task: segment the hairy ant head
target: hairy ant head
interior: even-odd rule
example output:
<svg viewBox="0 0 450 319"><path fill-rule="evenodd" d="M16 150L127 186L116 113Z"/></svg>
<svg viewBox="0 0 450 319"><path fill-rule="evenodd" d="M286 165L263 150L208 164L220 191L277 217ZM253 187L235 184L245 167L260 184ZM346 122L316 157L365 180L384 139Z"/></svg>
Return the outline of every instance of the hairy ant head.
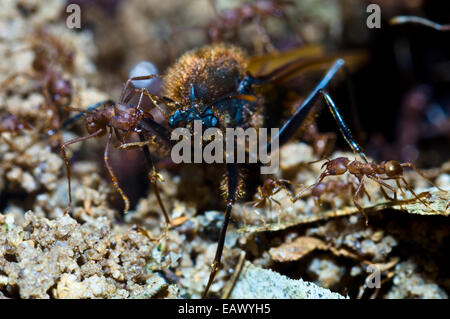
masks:
<svg viewBox="0 0 450 319"><path fill-rule="evenodd" d="M242 110L250 101L232 97L237 95L239 84L246 74L246 57L240 49L228 45L220 44L205 47L185 53L168 71L163 84L164 95L176 102L178 106L174 109L169 121L171 127L186 126L196 120L200 120L205 127L214 127L221 125L228 127L239 126L246 123L242 115ZM221 118L216 114L230 113Z"/></svg>

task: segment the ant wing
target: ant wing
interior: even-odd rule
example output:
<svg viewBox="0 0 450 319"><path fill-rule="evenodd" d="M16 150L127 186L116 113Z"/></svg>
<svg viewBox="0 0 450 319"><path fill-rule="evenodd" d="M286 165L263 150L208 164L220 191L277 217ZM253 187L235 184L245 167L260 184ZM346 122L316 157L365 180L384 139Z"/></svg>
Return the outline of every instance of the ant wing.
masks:
<svg viewBox="0 0 450 319"><path fill-rule="evenodd" d="M248 64L247 69L252 75L258 77L266 75L284 65L296 59L312 57L322 55L324 54L324 50L322 46L318 45L307 45L300 48L295 49L284 52L282 52L250 57Z"/></svg>
<svg viewBox="0 0 450 319"><path fill-rule="evenodd" d="M364 52L353 52L333 54L326 54L321 46L312 45L277 54L267 55L251 58L247 70L255 77L265 82L269 82L275 84L280 84L296 77L300 76L304 76L310 73L322 72L326 70L339 58L344 59L350 70L357 69L368 60L368 54Z"/></svg>

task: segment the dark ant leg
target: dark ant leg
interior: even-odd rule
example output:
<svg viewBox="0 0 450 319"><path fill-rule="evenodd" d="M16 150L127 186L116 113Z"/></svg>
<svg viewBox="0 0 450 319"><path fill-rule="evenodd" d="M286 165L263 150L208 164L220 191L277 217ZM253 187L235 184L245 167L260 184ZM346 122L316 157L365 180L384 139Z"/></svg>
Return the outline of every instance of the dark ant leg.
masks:
<svg viewBox="0 0 450 319"><path fill-rule="evenodd" d="M320 95L322 95L327 103L332 114L336 121L343 136L353 151L358 153L366 163L367 162L367 158L353 137L350 130L345 123L336 106L328 94L323 91L345 63L343 59L338 59L328 71L313 91L297 109L295 113L290 117L282 127L274 138L274 140L278 139L279 147L285 143L291 138L307 117ZM271 146L273 141L267 142L266 149L271 152Z"/></svg>
<svg viewBox="0 0 450 319"><path fill-rule="evenodd" d="M403 24L407 23L416 24L417 24L429 27L438 31L450 31L450 25L445 25L439 24L422 17L414 16L398 16L393 18L388 22L392 25Z"/></svg>
<svg viewBox="0 0 450 319"><path fill-rule="evenodd" d="M114 186L116 189L120 194L123 200L125 205L123 214L127 213L129 209L129 201L128 199L120 187L112 169L108 162L108 159L109 147L112 137L112 131L110 131L108 135L104 152L104 159L105 165L109 173Z"/></svg>
<svg viewBox="0 0 450 319"><path fill-rule="evenodd" d="M144 146L142 149L144 153L144 155L146 159L147 168L149 172L149 177L159 204L163 212L167 228L171 223L171 221L168 213L166 210L160 195L159 189L157 185L157 181L160 179L159 175L156 171L150 152L147 146ZM141 142L143 142L147 139L145 137L141 132L139 135Z"/></svg>
<svg viewBox="0 0 450 319"><path fill-rule="evenodd" d="M68 206L65 211L65 213L69 213L72 202L71 189L71 178L69 161L67 157L65 149L70 145L79 142L87 140L103 133L103 129L99 129L99 130L87 136L75 138L66 142L62 144L61 149L65 164L66 168L68 183L69 202Z"/></svg>
<svg viewBox="0 0 450 319"><path fill-rule="evenodd" d="M220 232L216 253L214 260L211 266L211 271L209 279L206 287L201 298L205 298L214 279L219 268L223 250L224 247L226 231L230 220L232 208L235 201L239 183L239 169L238 165L234 163L229 163L231 164L227 164L228 190L227 204L222 228Z"/></svg>
<svg viewBox="0 0 450 319"><path fill-rule="evenodd" d="M339 127L340 131L342 135L353 151L354 153L358 153L363 160L368 164L368 159L364 153L361 149L359 145L353 137L351 132L345 123L340 113L335 104L329 95L324 90L320 90L320 92L324 98L331 112Z"/></svg>

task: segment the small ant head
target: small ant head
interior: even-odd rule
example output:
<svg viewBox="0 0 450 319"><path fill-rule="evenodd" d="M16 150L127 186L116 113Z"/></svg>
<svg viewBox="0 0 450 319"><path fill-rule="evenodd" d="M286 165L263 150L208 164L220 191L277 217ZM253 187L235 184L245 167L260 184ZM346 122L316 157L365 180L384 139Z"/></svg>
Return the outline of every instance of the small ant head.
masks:
<svg viewBox="0 0 450 319"><path fill-rule="evenodd" d="M384 163L384 172L388 177L392 177L401 175L403 173L403 169L400 163L396 161L392 160Z"/></svg>
<svg viewBox="0 0 450 319"><path fill-rule="evenodd" d="M350 162L348 158L344 157L339 157L337 158L329 161L325 163L326 167L326 171L325 171L327 175L340 175L344 174L347 170L348 163Z"/></svg>
<svg viewBox="0 0 450 319"><path fill-rule="evenodd" d="M70 103L72 96L72 87L71 82L57 77L54 77L49 83L48 89L50 94L53 101L53 102L59 106L64 106L70 104Z"/></svg>
<svg viewBox="0 0 450 319"><path fill-rule="evenodd" d="M277 182L277 181L271 178L269 178L265 180L263 186L263 190L267 193L271 193L276 186Z"/></svg>
<svg viewBox="0 0 450 319"><path fill-rule="evenodd" d="M86 114L85 120L86 128L89 134L93 134L101 129L106 133L106 128L113 117L115 112L114 113L114 109L111 107L105 107L107 108L90 113Z"/></svg>

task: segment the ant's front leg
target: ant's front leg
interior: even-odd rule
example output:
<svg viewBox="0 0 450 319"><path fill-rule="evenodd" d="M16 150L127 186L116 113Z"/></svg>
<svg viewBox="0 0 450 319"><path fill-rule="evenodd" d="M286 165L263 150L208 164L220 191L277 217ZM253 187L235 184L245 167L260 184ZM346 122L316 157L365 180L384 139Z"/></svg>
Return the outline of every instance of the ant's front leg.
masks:
<svg viewBox="0 0 450 319"><path fill-rule="evenodd" d="M319 96L323 96L324 99L328 106L330 111L339 127L341 133L353 151L359 154L365 162L368 162L367 158L359 145L353 137L351 132L344 121L343 118L335 104L329 95L324 91L328 85L345 63L343 59L338 59L332 66L312 92L297 109L295 113L291 116L281 128L276 136L271 141L267 143L266 148L269 152L275 139L280 147L289 140L301 126L307 118L309 113L316 103Z"/></svg>

